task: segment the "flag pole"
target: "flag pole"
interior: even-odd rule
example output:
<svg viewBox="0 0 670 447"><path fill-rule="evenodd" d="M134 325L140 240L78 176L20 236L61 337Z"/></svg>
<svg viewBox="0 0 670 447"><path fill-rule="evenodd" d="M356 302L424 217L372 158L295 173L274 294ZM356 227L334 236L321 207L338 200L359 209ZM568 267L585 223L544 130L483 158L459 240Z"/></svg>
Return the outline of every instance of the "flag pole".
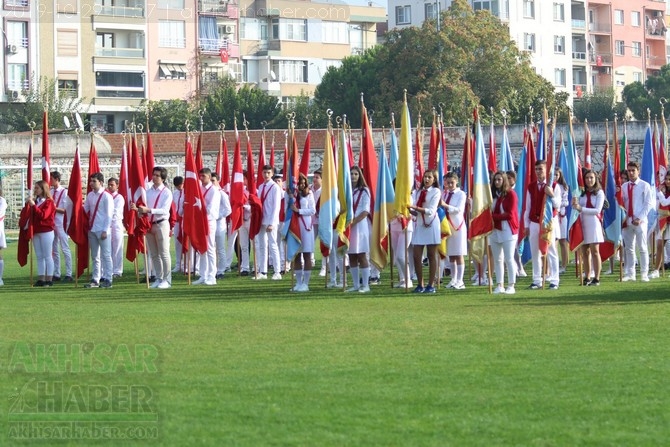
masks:
<svg viewBox="0 0 670 447"><path fill-rule="evenodd" d="M30 281L31 287L34 287L33 276L33 254L34 250L33 237L32 231L31 230L30 247ZM33 145L34 135L34 131L35 123L31 122L32 126L31 127L31 148ZM32 227L32 212L31 217L28 221L28 225ZM32 179L32 174L28 172L28 179ZM32 166L32 159L29 165ZM32 188L32 184L28 187ZM32 190L28 193L31 194ZM31 155L32 157L32 150Z"/></svg>
<svg viewBox="0 0 670 447"><path fill-rule="evenodd" d="M492 294L493 291L492 286L492 275L491 271L492 267L491 253L491 248L488 243L488 236L485 236L485 241L484 241L486 248L487 260L488 276L487 274L488 280L488 284L489 294ZM504 282L504 277L500 279Z"/></svg>

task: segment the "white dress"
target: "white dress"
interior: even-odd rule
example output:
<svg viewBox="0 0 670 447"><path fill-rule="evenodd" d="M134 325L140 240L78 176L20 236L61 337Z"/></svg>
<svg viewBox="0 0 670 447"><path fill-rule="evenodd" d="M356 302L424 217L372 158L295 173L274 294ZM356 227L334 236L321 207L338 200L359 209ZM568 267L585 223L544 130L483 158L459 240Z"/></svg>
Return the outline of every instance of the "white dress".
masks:
<svg viewBox="0 0 670 447"><path fill-rule="evenodd" d="M568 239L568 231L567 227L568 221L566 214L566 208L568 205L568 190L561 185L557 184L558 187L561 192L560 196L561 198L561 205L558 213L559 225L559 229L560 233L558 239Z"/></svg>
<svg viewBox="0 0 670 447"><path fill-rule="evenodd" d="M581 207L580 216L582 223L582 229L584 238L583 243L586 244L600 243L604 242L603 228L602 225L601 214L605 199L604 191L600 190L595 195L591 195L589 205L587 194L582 195L579 199L579 203Z"/></svg>
<svg viewBox="0 0 670 447"><path fill-rule="evenodd" d="M452 233L447 240L447 252L448 256L462 256L467 255L467 230L464 215L467 198L465 192L457 187L453 192L447 191L444 192L442 200L447 203L446 210L449 221L452 228Z"/></svg>
<svg viewBox="0 0 670 447"><path fill-rule="evenodd" d="M353 254L368 253L370 248L370 218L366 218L351 227L349 239L350 241L348 253ZM353 191L354 219L365 212L370 213L370 194L368 188L360 188Z"/></svg>
<svg viewBox="0 0 670 447"><path fill-rule="evenodd" d="M419 213L415 218L414 232L412 238L412 245L434 245L439 244L441 239L440 230L440 224L439 217L437 213L437 209L440 201L440 190L431 186L426 192L426 196L422 203L417 203L420 195L423 189L414 191L412 195L412 203L417 206L425 209L425 213Z"/></svg>
<svg viewBox="0 0 670 447"><path fill-rule="evenodd" d="M301 247L299 252L306 253L314 253L314 230L312 217L316 214L315 202L313 193L310 191L307 196L300 196L298 213L299 215L298 219L300 226Z"/></svg>

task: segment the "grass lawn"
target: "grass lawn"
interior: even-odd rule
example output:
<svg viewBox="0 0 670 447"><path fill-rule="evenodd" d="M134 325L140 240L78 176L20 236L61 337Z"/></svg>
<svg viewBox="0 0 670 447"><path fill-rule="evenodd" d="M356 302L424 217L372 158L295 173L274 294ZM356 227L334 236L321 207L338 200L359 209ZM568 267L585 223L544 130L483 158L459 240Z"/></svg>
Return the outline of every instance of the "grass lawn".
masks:
<svg viewBox="0 0 670 447"><path fill-rule="evenodd" d="M389 288L388 272L369 295L354 295L323 289L323 280L314 272L310 294L290 294L290 279L257 282L229 275L215 287L191 286L179 275L170 290L147 290L127 274L110 289L88 290L61 283L50 289L29 288L29 268L17 268L14 243L6 251L5 287L0 288L0 445L54 445L369 446L373 445L480 446L666 445L670 436L670 310L667 279L619 284L614 276L604 276L600 287L578 287L573 275L564 275L559 291L529 291L529 278L520 278L515 296L492 296L485 287L469 287L463 291L442 290L431 296L409 294ZM133 387L141 389L143 407L132 406ZM148 349L150 358L138 361L135 349ZM58 349L82 354L62 357ZM79 421L74 435L65 428Z"/></svg>

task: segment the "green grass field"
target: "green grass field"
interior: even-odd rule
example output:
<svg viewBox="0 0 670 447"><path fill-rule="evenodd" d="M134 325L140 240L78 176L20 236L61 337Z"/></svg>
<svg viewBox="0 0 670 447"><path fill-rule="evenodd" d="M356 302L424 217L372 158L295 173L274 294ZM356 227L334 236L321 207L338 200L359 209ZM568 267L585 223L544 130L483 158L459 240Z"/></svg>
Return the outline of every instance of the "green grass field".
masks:
<svg viewBox="0 0 670 447"><path fill-rule="evenodd" d="M0 288L1 335L0 374L0 445L53 445L370 446L375 445L480 446L650 446L667 445L670 438L670 355L668 279L657 279L648 284L615 282L615 277L603 276L602 287L578 287L573 275L563 276L560 291L529 291L527 278L520 279L515 296L492 296L483 286L425 296L389 289L388 272L367 296L323 289L323 279L314 274L310 294L289 293L290 279L257 282L229 275L215 287L189 286L180 275L171 290L147 290L127 274L109 290L86 290L61 283L50 289L31 289L28 268L17 268L14 243L6 251L5 287ZM134 349L149 349L149 359L139 363ZM57 349L82 354L64 358ZM139 407L132 387L141 388Z"/></svg>

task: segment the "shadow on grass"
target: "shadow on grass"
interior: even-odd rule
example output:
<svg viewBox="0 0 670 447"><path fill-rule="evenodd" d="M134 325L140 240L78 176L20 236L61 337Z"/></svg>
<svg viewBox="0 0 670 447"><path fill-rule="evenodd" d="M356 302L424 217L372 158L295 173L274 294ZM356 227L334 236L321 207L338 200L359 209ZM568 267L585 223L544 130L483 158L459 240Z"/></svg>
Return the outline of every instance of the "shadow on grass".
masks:
<svg viewBox="0 0 670 447"><path fill-rule="evenodd" d="M635 284L631 286L626 286L619 284L616 289L604 288L580 287L576 290L574 286L564 292L562 288L557 291L533 291L533 297L522 296L518 301L513 298L506 299L504 302L519 306L553 306L576 305L619 305L642 304L654 304L670 302L670 297L667 292L667 287L662 288L639 284Z"/></svg>

